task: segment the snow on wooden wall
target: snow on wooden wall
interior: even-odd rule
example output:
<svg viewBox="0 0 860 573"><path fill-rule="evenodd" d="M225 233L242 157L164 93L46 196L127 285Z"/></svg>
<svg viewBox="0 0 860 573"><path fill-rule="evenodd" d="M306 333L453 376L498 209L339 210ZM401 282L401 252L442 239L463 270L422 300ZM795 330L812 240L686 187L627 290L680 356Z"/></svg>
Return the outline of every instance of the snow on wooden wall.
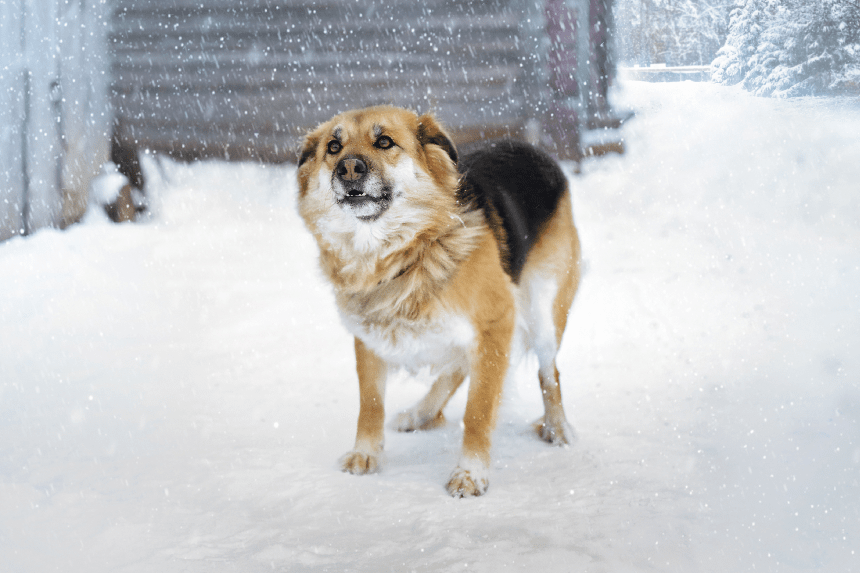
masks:
<svg viewBox="0 0 860 573"><path fill-rule="evenodd" d="M80 219L86 208L89 183L108 159L111 118L109 111L109 61L107 51L107 37L110 12L102 0L23 0L19 2L0 2L0 52L4 57L0 71L0 240L28 233L44 227L61 227Z"/></svg>
<svg viewBox="0 0 860 573"><path fill-rule="evenodd" d="M366 0L359 2L332 0L116 0L111 41L113 58L113 103L117 116L117 139L122 146L168 152L179 157L209 156L293 161L299 134L338 112L370 104L389 103L436 113L462 141L511 133L523 135L530 120L544 112L547 81L542 67L548 41L543 31L543 3L530 0Z"/></svg>
<svg viewBox="0 0 860 573"><path fill-rule="evenodd" d="M0 54L4 55L5 62L0 67L0 241L21 232L24 228L23 218L25 177L24 162L22 153L24 145L22 134L24 119L25 88L26 84L21 27L23 16L21 6L0 2Z"/></svg>

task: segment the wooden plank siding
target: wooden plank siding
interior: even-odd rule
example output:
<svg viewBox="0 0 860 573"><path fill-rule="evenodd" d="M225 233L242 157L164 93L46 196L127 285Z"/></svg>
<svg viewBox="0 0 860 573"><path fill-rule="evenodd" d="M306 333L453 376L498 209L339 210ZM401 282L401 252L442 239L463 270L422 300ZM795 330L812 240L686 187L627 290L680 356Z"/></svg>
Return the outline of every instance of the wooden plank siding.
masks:
<svg viewBox="0 0 860 573"><path fill-rule="evenodd" d="M87 209L90 183L108 159L111 124L108 96L109 89L108 28L111 12L103 0L40 0L19 2L0 2L0 111L0 241L16 236L28 235L46 227L65 227L79 220Z"/></svg>
<svg viewBox="0 0 860 573"><path fill-rule="evenodd" d="M300 134L336 113L360 106L388 103L436 113L461 142L506 134L523 135L528 121L541 115L548 85L543 71L545 47L541 4L532 0L422 0L311 1L307 0L116 0L111 39L113 67L112 100L117 120L116 137L120 146L158 151L186 158L209 156L237 159L252 158L273 161L293 161Z"/></svg>

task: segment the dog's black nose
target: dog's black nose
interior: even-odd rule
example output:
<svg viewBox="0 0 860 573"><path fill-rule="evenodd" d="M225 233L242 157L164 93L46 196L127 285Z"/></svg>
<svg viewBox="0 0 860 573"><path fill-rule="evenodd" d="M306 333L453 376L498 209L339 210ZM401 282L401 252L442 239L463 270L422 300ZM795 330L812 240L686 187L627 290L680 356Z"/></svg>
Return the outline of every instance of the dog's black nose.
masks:
<svg viewBox="0 0 860 573"><path fill-rule="evenodd" d="M354 157L349 157L341 160L337 165L336 171L339 178L344 181L353 182L360 180L367 174L367 165L362 159Z"/></svg>

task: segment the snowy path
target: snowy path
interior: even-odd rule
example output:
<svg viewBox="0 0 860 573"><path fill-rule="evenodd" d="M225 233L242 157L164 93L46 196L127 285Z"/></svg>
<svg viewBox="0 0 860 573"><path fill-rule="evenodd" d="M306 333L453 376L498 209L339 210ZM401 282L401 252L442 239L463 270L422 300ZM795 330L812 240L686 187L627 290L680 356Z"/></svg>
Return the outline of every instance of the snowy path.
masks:
<svg viewBox="0 0 860 573"><path fill-rule="evenodd" d="M449 405L447 428L420 434L387 433L387 464L382 474L359 478L339 473L334 462L352 443L358 401L350 344L315 265L315 247L294 213L292 169L219 164L167 165L162 180L152 175L160 209L150 223L116 226L94 220L64 232L47 231L0 246L0 572L426 571L860 571L860 204L860 105L844 100L769 100L706 84L627 84L620 97L639 113L626 129L628 155L593 161L572 181L587 270L560 357L566 406L580 435L575 447L555 450L532 438L527 426L542 410L536 382L529 373L507 394L495 440L490 492L480 500L452 500L442 487L458 453L463 395ZM425 382L405 379L391 384L387 404L390 414L412 403L425 388Z"/></svg>

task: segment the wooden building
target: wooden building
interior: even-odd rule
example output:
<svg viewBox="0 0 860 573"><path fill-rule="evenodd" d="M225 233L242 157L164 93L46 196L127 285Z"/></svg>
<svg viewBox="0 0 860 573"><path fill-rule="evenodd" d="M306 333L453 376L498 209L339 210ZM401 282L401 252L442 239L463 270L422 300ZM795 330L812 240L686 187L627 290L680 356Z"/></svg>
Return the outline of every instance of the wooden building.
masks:
<svg viewBox="0 0 860 573"><path fill-rule="evenodd" d="M109 110L110 66L107 40L111 15L110 7L101 0L41 0L37 2L0 2L0 53L4 57L0 67L0 240L27 234L44 227L63 227L78 220L87 208L89 183L108 159L112 117Z"/></svg>
<svg viewBox="0 0 860 573"><path fill-rule="evenodd" d="M511 135L541 144L561 158L579 158L583 153L581 131L613 123L605 97L611 70L607 0L237 0L43 0L0 3L0 157L0 240L46 227L63 227L78 220L88 207L90 183L110 157L139 189L145 187L136 157L145 150L185 159L209 157L293 162L301 134L336 113L360 106L388 103L435 113L452 131L458 143Z"/></svg>
<svg viewBox="0 0 860 573"><path fill-rule="evenodd" d="M121 150L148 149L184 158L211 157L293 161L300 134L336 113L360 106L388 103L436 113L460 142L511 135L544 142L566 158L580 156L578 132L588 106L581 94L599 90L580 88L595 76L577 61L599 62L594 50L609 50L595 44L595 35L579 24L607 11L605 0L335 0L116 0L112 41L113 62L113 105L116 115L116 147Z"/></svg>

